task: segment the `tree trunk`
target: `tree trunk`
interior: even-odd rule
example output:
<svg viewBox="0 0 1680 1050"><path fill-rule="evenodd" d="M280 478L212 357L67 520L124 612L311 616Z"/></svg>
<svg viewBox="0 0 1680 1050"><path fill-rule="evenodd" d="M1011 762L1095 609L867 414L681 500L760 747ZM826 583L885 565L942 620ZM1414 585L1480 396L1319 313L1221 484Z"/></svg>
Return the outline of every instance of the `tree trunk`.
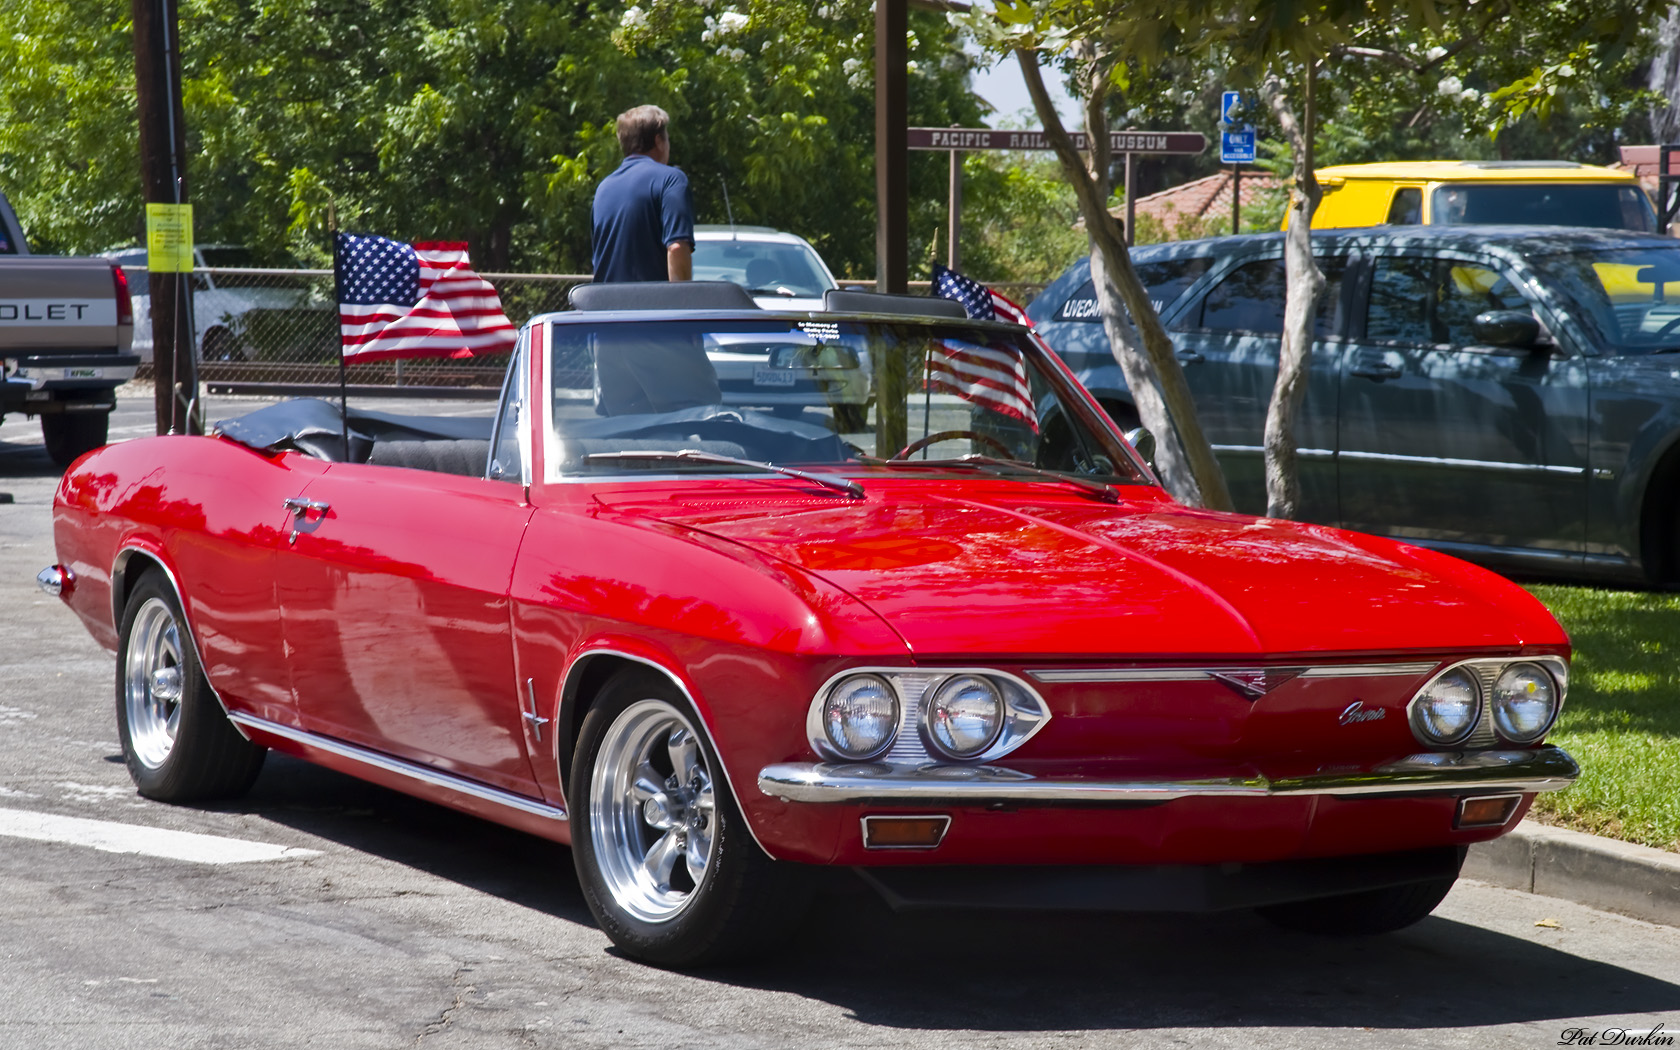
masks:
<svg viewBox="0 0 1680 1050"><path fill-rule="evenodd" d="M1659 144L1680 142L1680 5L1669 6L1665 15L1658 23L1658 50L1652 61L1648 86L1667 100L1667 106L1651 110L1651 122L1655 140Z"/></svg>
<svg viewBox="0 0 1680 1050"><path fill-rule="evenodd" d="M1045 132L1073 189L1086 226L1091 253L1091 274L1104 331L1134 399L1141 423L1157 436L1156 464L1166 488L1182 503L1226 510L1232 508L1223 473L1199 424L1187 382L1172 345L1132 265L1120 225L1107 210L1109 134L1104 107L1107 79L1096 54L1086 56L1090 75L1086 87L1085 114L1092 155L1090 168L1079 156L1048 95L1035 54L1021 48L1016 55Z"/></svg>
<svg viewBox="0 0 1680 1050"><path fill-rule="evenodd" d="M1268 517L1296 518L1301 504L1296 434L1296 423L1309 380L1316 308L1327 284L1313 257L1311 246L1311 220L1322 195L1313 170L1314 83L1317 65L1308 62L1303 72L1302 109L1299 119L1289 100L1287 86L1276 74L1266 78L1261 90L1290 147L1294 173L1285 243L1286 297L1284 323L1277 375L1266 418L1263 438Z"/></svg>

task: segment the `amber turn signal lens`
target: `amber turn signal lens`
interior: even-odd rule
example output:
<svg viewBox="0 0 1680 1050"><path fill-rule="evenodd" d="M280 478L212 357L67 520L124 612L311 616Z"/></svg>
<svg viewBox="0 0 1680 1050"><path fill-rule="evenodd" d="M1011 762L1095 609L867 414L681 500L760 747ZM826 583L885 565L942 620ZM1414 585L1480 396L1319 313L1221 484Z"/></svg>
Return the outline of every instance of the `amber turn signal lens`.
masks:
<svg viewBox="0 0 1680 1050"><path fill-rule="evenodd" d="M1461 828L1496 826L1504 825L1510 818L1520 800L1518 794L1486 797L1468 798L1461 800L1455 826Z"/></svg>
<svg viewBox="0 0 1680 1050"><path fill-rule="evenodd" d="M867 816L862 819L864 846L870 849L931 849L939 845L950 825L951 817L942 816Z"/></svg>

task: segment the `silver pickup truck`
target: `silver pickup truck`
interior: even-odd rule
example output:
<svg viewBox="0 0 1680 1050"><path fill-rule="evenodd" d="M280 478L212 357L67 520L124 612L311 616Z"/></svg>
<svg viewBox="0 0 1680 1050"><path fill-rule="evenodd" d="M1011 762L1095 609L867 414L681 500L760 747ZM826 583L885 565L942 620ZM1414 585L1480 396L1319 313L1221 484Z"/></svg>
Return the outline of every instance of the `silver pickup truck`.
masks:
<svg viewBox="0 0 1680 1050"><path fill-rule="evenodd" d="M116 388L133 377L140 360L131 350L133 318L129 289L122 268L106 259L31 255L15 215L4 195L0 195L0 410L0 417L21 412L40 417L47 451L56 464L64 465L106 442Z"/></svg>

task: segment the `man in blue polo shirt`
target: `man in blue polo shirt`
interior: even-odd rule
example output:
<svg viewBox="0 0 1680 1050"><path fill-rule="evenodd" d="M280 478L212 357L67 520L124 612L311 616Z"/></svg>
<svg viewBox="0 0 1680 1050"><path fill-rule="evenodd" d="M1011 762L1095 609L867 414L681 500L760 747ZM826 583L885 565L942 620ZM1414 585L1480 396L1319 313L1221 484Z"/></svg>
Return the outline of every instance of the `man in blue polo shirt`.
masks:
<svg viewBox="0 0 1680 1050"><path fill-rule="evenodd" d="M592 238L594 279L596 283L692 280L693 212L686 174L668 165L670 154L667 113L659 107L644 104L618 116L615 129L625 160L599 184L594 200Z"/></svg>

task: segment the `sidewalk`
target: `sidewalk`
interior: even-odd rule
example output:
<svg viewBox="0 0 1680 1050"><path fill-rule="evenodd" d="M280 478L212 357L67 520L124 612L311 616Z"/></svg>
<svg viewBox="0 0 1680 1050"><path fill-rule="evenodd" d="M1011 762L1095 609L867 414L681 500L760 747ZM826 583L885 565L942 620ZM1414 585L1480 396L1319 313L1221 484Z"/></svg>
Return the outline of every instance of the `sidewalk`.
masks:
<svg viewBox="0 0 1680 1050"><path fill-rule="evenodd" d="M1660 924L1680 926L1680 854L1524 821L1503 838L1471 847L1461 875L1495 885L1571 900L1585 905Z"/></svg>

